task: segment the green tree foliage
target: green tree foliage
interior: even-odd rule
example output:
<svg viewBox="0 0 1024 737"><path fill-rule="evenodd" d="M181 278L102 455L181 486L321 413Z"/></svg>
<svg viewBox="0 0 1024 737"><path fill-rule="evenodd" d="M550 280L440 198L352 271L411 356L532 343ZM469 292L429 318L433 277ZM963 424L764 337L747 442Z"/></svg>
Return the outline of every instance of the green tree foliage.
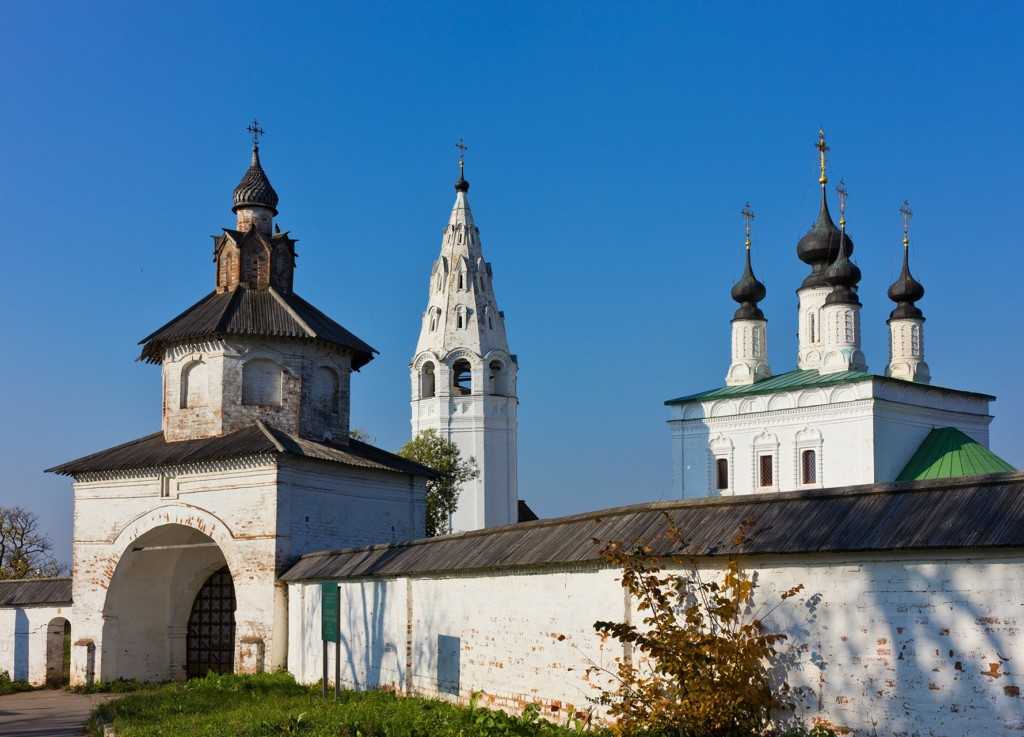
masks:
<svg viewBox="0 0 1024 737"><path fill-rule="evenodd" d="M39 530L39 521L34 513L20 507L0 507L0 580L55 576L61 575L65 568L52 556L52 541Z"/></svg>
<svg viewBox="0 0 1024 737"><path fill-rule="evenodd" d="M624 736L653 735L679 737L747 737L766 734L772 726L773 711L791 708L788 685L771 677L784 669L785 654L779 651L786 636L768 631L763 620L770 612L755 610L756 581L731 558L719 580L706 580L693 562L677 555L655 555L650 546L640 545L630 549L616 542L604 547L603 558L622 570L622 585L633 598L641 615L639 623L598 621L593 625L600 635L614 638L632 648L633 658L622 660L614 672L594 667L589 674L601 671L612 680L613 686L603 691L599 699L617 722L613 731ZM670 522L671 550L683 550L683 538ZM802 584L785 591L772 609L802 591ZM786 734L829 735L827 730L807 732L799 728ZM738 544L745 539L742 529L733 541Z"/></svg>
<svg viewBox="0 0 1024 737"><path fill-rule="evenodd" d="M457 445L443 438L433 429L422 432L403 446L398 453L403 457L429 467L438 473L438 477L427 482L426 511L426 534L430 536L443 535L451 531L451 516L456 510L460 491L465 483L479 477L479 472L474 458L463 459Z"/></svg>

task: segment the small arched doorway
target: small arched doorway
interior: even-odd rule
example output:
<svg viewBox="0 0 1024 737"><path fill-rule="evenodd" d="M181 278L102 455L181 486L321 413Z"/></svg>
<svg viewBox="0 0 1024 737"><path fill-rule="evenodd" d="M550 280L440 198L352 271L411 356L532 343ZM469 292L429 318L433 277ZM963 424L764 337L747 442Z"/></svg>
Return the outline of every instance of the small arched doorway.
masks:
<svg viewBox="0 0 1024 737"><path fill-rule="evenodd" d="M48 687L61 687L68 684L70 679L70 636L71 630L70 623L65 617L55 617L48 623L46 633L46 683Z"/></svg>
<svg viewBox="0 0 1024 737"><path fill-rule="evenodd" d="M219 674L234 673L235 613L236 602L233 582L228 567L224 566L211 575L196 594L188 622L186 649L186 674L188 678L203 677L210 671Z"/></svg>

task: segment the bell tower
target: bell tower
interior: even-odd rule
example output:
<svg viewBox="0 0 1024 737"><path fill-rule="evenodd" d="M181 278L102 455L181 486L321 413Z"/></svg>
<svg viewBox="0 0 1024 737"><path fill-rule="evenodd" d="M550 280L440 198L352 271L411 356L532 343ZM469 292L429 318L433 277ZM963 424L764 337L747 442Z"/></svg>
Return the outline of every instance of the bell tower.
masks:
<svg viewBox="0 0 1024 737"><path fill-rule="evenodd" d="M499 311L494 290L492 266L483 257L479 230L474 221L468 199L469 182L464 178L464 145L460 139L459 176L455 184L455 200L447 226L443 230L441 248L430 275L427 304L411 369L411 428L413 438L430 429L456 444L464 458L473 457L480 476L464 484L452 522L452 531L465 531L517 522L517 357L509 352L504 313Z"/></svg>

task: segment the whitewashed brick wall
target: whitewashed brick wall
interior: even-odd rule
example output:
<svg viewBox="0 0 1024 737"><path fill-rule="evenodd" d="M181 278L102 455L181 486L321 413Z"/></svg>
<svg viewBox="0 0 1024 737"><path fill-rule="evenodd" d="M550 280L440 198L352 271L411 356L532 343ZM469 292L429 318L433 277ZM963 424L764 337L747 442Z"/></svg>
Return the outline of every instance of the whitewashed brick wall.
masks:
<svg viewBox="0 0 1024 737"><path fill-rule="evenodd" d="M787 678L798 691L798 717L805 722L824 721L846 735L1018 736L1024 728L1024 643L1019 636L1024 614L1024 550L990 555L960 552L924 555L878 553L750 559L746 564L757 567L760 602L771 603L788 587L803 582L806 591L774 612L769 626L789 634L794 648ZM562 719L570 712L588 709L593 692L583 679L589 664L610 665L623 654L620 644L598 638L592 628L597 619L623 619L626 604L614 570L583 569L500 571L491 574L341 582L343 609L343 685L364 688L387 687L466 702L474 691L484 691L486 702L515 712L531 701L541 703L549 715ZM290 585L289 669L300 681L315 682L321 675L319 584ZM699 563L707 575L715 575L722 561L706 559Z"/></svg>

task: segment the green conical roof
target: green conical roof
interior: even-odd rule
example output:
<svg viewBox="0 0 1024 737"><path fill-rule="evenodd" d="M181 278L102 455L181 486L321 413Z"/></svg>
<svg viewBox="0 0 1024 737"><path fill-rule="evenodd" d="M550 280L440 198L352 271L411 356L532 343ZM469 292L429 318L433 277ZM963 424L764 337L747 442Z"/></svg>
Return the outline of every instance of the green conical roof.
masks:
<svg viewBox="0 0 1024 737"><path fill-rule="evenodd" d="M933 429L924 440L895 481L928 480L989 474L1015 471L1014 467L956 428L947 427Z"/></svg>

